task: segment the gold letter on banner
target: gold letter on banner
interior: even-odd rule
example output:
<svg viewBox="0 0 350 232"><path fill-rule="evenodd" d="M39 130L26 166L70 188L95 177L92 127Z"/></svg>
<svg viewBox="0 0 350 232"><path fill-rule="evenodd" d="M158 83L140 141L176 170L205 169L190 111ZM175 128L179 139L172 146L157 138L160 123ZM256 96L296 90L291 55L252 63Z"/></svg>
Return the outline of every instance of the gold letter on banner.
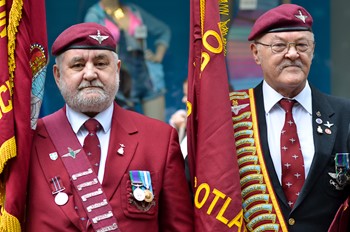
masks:
<svg viewBox="0 0 350 232"><path fill-rule="evenodd" d="M210 188L208 184L204 183L202 183L197 189L195 195L195 204L198 209L202 208L205 203L207 200L210 192ZM202 189L204 189L205 193L205 194L201 202L199 202L199 195Z"/></svg>
<svg viewBox="0 0 350 232"><path fill-rule="evenodd" d="M203 44L206 49L211 52L215 54L218 54L222 52L223 48L223 44L221 36L216 31L212 30L209 30L205 32L203 38ZM201 71L203 71L208 63L209 63L210 57L210 55L206 52L202 52L202 58ZM209 36L213 36L216 40L218 44L218 46L216 47L214 47L207 41Z"/></svg>

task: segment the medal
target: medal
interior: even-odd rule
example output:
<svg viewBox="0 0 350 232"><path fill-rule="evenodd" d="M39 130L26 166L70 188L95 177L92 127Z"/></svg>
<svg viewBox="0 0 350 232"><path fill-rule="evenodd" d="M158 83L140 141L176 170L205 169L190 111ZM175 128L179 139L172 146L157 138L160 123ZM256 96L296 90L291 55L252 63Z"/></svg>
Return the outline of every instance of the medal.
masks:
<svg viewBox="0 0 350 232"><path fill-rule="evenodd" d="M149 171L142 171L142 180L146 189L144 190L145 194L145 201L149 203L153 201L154 197L151 182L151 177Z"/></svg>
<svg viewBox="0 0 350 232"><path fill-rule="evenodd" d="M328 173L331 177L330 183L335 186L336 190L342 190L347 186L350 184L350 178L349 171L350 167L349 160L349 153L336 153L335 158L335 173Z"/></svg>
<svg viewBox="0 0 350 232"><path fill-rule="evenodd" d="M134 189L133 194L133 195L136 200L141 201L145 200L145 192L140 188L138 187Z"/></svg>
<svg viewBox="0 0 350 232"><path fill-rule="evenodd" d="M142 187L143 185L140 176L140 172L138 171L130 171L129 173L132 187L132 191L134 198L138 201L142 201L145 199L145 195L144 191L139 187Z"/></svg>
<svg viewBox="0 0 350 232"><path fill-rule="evenodd" d="M350 169L349 158L349 153L336 153L334 160L335 160L335 168L336 174L343 174L348 173L346 172Z"/></svg>
<svg viewBox="0 0 350 232"><path fill-rule="evenodd" d="M56 176L52 178L51 179L51 186L53 190L52 193L53 195L57 194L56 195L54 199L55 203L60 206L65 205L68 201L69 197L68 196L65 192L62 192L66 189L62 186L61 187L60 178Z"/></svg>
<svg viewBox="0 0 350 232"><path fill-rule="evenodd" d="M60 206L61 206L65 205L68 201L68 199L69 199L67 194L63 192L59 192L55 197L55 203Z"/></svg>
<svg viewBox="0 0 350 232"><path fill-rule="evenodd" d="M134 170L129 172L132 188L132 192L135 199L140 202L144 201L148 203L152 202L154 198L153 190L152 188L150 172L148 171L144 171Z"/></svg>
<svg viewBox="0 0 350 232"><path fill-rule="evenodd" d="M145 199L143 199L147 202L152 202L153 198L154 198L153 193L149 190L147 189L144 191L145 195Z"/></svg>

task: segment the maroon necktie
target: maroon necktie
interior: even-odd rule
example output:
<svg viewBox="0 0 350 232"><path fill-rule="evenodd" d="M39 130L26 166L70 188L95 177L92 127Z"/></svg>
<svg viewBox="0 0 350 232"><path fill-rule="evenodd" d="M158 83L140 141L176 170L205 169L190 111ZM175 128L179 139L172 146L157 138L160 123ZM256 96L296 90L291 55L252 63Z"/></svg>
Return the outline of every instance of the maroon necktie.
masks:
<svg viewBox="0 0 350 232"><path fill-rule="evenodd" d="M297 133L297 129L292 115L292 111L293 105L297 101L293 100L281 99L280 104L285 111L285 122L281 134L281 150L282 172L282 186L289 205L292 209L298 197L305 180L304 162L301 150L299 139Z"/></svg>
<svg viewBox="0 0 350 232"><path fill-rule="evenodd" d="M89 118L84 124L85 127L88 131L88 133L84 140L84 143L83 148L87 156L91 163L96 174L97 176L99 167L101 153L101 149L99 140L96 133L100 129L100 125L98 121L92 118Z"/></svg>

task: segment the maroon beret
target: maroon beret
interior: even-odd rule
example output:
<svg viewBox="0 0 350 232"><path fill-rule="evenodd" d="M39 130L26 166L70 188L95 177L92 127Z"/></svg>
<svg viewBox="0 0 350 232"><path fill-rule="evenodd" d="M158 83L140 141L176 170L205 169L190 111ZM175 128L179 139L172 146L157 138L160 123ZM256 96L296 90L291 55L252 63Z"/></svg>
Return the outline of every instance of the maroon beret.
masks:
<svg viewBox="0 0 350 232"><path fill-rule="evenodd" d="M257 37L262 35L266 33L274 32L295 31L312 31L312 26L313 20L311 15L303 7L293 4L283 4L266 12L258 18L253 26L249 36L248 35L248 40L253 40Z"/></svg>
<svg viewBox="0 0 350 232"><path fill-rule="evenodd" d="M68 28L61 33L56 39L53 44L51 49L52 55L57 56L70 49L95 49L110 50L116 52L116 42L110 31L102 25L95 23L90 22L84 23L76 24Z"/></svg>

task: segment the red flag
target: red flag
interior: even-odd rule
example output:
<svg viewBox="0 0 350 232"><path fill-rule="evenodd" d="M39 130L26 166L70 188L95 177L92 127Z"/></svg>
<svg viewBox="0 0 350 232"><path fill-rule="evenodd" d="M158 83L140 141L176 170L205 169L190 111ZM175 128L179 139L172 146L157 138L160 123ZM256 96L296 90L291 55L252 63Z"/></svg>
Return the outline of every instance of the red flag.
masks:
<svg viewBox="0 0 350 232"><path fill-rule="evenodd" d="M45 4L44 0L9 0L0 2L0 111L0 173L1 177L0 202L1 211L0 218L0 231L21 231L21 224L24 219L25 202L30 150L32 141L32 137L42 100L48 54L47 47Z"/></svg>
<svg viewBox="0 0 350 232"><path fill-rule="evenodd" d="M195 212L195 230L202 232L221 231L244 231L241 191L238 167L236 155L234 134L231 116L231 110L229 98L229 87L224 54L225 46L222 33L224 24L220 22L220 7L229 1L207 0L191 0L190 49L188 83L188 122L187 126L188 146L188 156L191 175L193 179Z"/></svg>

